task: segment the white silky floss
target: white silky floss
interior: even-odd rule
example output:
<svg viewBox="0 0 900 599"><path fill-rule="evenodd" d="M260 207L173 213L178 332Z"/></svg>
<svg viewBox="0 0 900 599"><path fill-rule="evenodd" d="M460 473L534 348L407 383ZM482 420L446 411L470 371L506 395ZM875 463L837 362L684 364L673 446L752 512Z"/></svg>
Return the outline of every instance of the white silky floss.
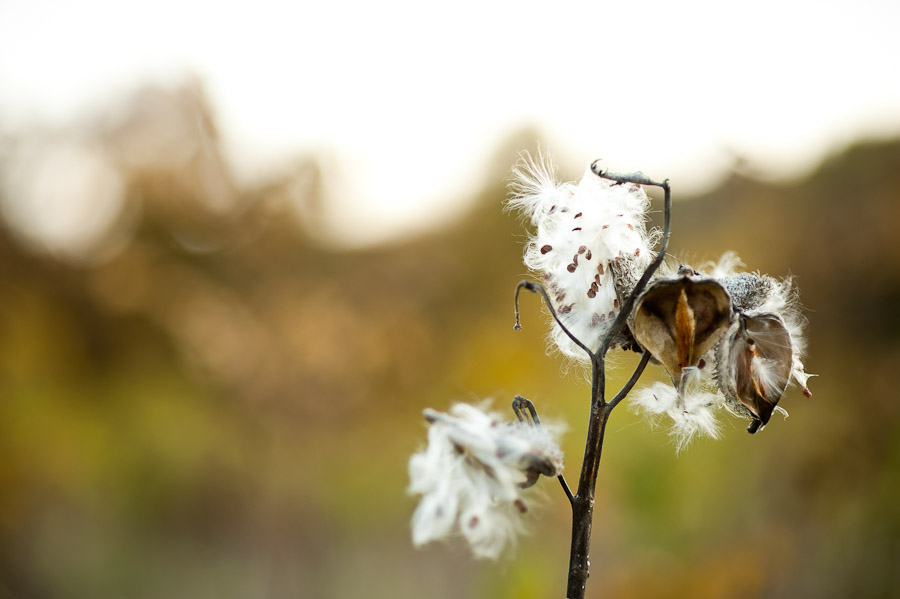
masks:
<svg viewBox="0 0 900 599"><path fill-rule="evenodd" d="M562 452L545 429L519 423L501 422L498 417L471 405L457 404L446 414L426 409L425 416L431 422L427 449L412 456L409 464L410 482L408 493L423 495L412 519L412 537L416 546L447 537L458 531L467 539L475 556L495 559L523 528L521 519L526 507L522 498L523 486L536 477L536 471L549 476L557 476L562 470Z"/></svg>
<svg viewBox="0 0 900 599"><path fill-rule="evenodd" d="M722 406L723 401L717 394L703 390L698 386L691 385L685 392L680 404L677 390L670 383L656 382L649 386L633 391L629 400L634 411L652 417L666 415L672 421L669 433L676 445L676 452L680 452L687 447L696 435L704 435L714 439L719 439L720 427L715 411Z"/></svg>
<svg viewBox="0 0 900 599"><path fill-rule="evenodd" d="M640 185L618 184L599 177L588 168L579 183L561 183L556 180L555 169L545 157L533 158L525 154L513 172L514 178L510 186L513 196L508 205L522 212L536 229L525 249L524 263L543 279L560 319L573 335L591 349L596 349L618 312L619 306L613 274L610 269L614 264L621 284L633 283L652 261L654 254L651 249L660 236L657 231L647 232L646 221L650 200ZM565 356L585 361L588 357L559 327L553 326L551 338Z"/></svg>

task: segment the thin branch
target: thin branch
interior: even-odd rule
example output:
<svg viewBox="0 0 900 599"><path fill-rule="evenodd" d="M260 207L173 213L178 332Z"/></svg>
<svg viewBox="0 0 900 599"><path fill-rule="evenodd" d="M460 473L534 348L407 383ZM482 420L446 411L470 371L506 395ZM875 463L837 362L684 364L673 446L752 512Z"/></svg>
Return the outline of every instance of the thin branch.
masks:
<svg viewBox="0 0 900 599"><path fill-rule="evenodd" d="M631 377L613 399L608 402L609 410L611 410L623 400L635 385L649 362L651 356L649 352L645 350L639 363Z"/></svg>
<svg viewBox="0 0 900 599"><path fill-rule="evenodd" d="M563 474L558 474L557 478L565 494L569 501L570 505L574 505L575 498Z"/></svg>
<svg viewBox="0 0 900 599"><path fill-rule="evenodd" d="M516 321L514 327L515 331L521 329L519 314L519 294L521 289L524 288L534 293L542 295L549 310L553 318L567 336L579 347L586 352L591 360L594 361L594 353L570 332L560 320L553 306L546 289L540 284L528 281L522 281L517 286L515 294L515 311Z"/></svg>
<svg viewBox="0 0 900 599"><path fill-rule="evenodd" d="M597 352L599 356L604 356L612 344L613 340L625 324L633 308L637 298L643 291L650 279L662 263L666 254L670 234L671 222L671 192L668 179L661 182L655 182L639 171L634 173L623 174L609 173L598 166L599 161L595 161L591 166L592 171L600 177L620 183L633 183L643 185L661 187L664 191L664 228L663 237L660 249L655 258L644 272L632 291L621 305L619 312L607 333L604 337Z"/></svg>
<svg viewBox="0 0 900 599"><path fill-rule="evenodd" d="M602 178L614 181L618 184L629 183L651 186L657 186L662 187L667 181L661 183L653 181L642 172L638 171L631 173L620 174L618 173L610 173L599 166L599 159L592 163L591 168L593 173Z"/></svg>
<svg viewBox="0 0 900 599"><path fill-rule="evenodd" d="M533 402L517 394L512 403L512 408L520 423L524 423L541 428L541 422ZM560 473L557 478L571 505L574 501L574 497L563 474Z"/></svg>

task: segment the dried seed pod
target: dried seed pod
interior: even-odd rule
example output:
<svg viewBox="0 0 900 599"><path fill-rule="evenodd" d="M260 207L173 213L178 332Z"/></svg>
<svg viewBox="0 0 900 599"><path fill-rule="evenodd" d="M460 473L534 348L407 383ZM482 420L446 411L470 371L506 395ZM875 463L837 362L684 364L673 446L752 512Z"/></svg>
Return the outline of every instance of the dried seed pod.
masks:
<svg viewBox="0 0 900 599"><path fill-rule="evenodd" d="M779 319L789 336L791 356L791 371L789 379L793 378L799 385L803 394L808 397L812 395L807 385L810 374L806 373L802 359L805 348L805 333L806 319L803 317L797 291L793 287L791 278L777 279L764 274L735 272L736 267L740 265L739 259L732 253L726 253L717 264L710 265L714 275L721 281L731 296L735 312L754 317L765 315L773 315ZM740 414L755 418L748 410L734 409ZM733 408L738 408L744 405L739 403L728 403Z"/></svg>
<svg viewBox="0 0 900 599"><path fill-rule="evenodd" d="M637 341L666 368L676 386L681 390L684 370L697 366L705 353L710 350L727 330L732 320L732 310L731 299L725 288L714 279L695 276L692 269L681 269L678 276L659 279L650 285L637 301L630 323L632 331Z"/></svg>
<svg viewBox="0 0 900 599"><path fill-rule="evenodd" d="M772 313L753 316L742 314L717 346L717 361L716 376L718 386L734 410L740 413L748 411L752 421L748 430L753 433L768 422L775 407L785 391L791 376L793 360L793 351L790 333L781 319Z"/></svg>

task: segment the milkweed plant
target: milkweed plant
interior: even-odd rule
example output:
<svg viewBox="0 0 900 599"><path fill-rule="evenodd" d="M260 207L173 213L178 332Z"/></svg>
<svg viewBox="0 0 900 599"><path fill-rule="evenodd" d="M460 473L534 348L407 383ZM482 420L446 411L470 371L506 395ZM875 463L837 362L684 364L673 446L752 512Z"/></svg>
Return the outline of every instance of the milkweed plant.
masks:
<svg viewBox="0 0 900 599"><path fill-rule="evenodd" d="M592 163L578 183L560 182L548 157L523 154L513 171L508 208L520 213L531 229L523 260L539 282L521 281L515 291L515 328L519 330L519 293L523 289L540 295L550 316L550 343L566 358L583 363L592 375L588 430L583 463L574 491L563 476L563 456L553 437L557 431L542 424L532 401L517 395L513 401L514 422L482 406L456 404L446 414L428 408L424 414L429 426L427 447L409 460L410 493L422 496L412 519L412 539L416 546L455 535L465 538L477 558L496 558L516 539L528 515L528 490L541 476L557 478L573 509L573 528L566 598L585 597L595 488L606 425L612 410L628 396L634 411L670 422L677 452L698 435L718 438L720 412L747 420L750 434L762 431L775 411L788 415L778 403L792 381L810 398L803 361L805 321L792 280L741 270L742 262L729 251L715 264L671 266L665 259L670 234L671 192L668 181L655 182L640 172L615 175ZM623 388L607 400L605 359L611 350L637 352L642 356L636 369ZM651 201L644 188L657 186L664 191L664 226L662 231L647 228ZM634 388L650 363L663 367L671 382Z"/></svg>

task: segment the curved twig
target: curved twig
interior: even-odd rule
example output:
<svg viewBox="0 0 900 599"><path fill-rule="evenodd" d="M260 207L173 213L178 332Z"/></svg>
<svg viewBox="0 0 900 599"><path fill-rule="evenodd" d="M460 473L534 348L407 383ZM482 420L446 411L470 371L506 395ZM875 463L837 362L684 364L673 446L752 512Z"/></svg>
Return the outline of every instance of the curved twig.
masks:
<svg viewBox="0 0 900 599"><path fill-rule="evenodd" d="M524 423L533 426L540 427L541 423L533 402L518 394L513 397L512 408L520 423ZM523 415L527 412L528 416Z"/></svg>
<svg viewBox="0 0 900 599"><path fill-rule="evenodd" d="M512 403L512 408L520 423L526 423L538 427L542 425L533 402L517 394ZM574 497L563 474L560 473L557 478L571 505L574 501Z"/></svg>
<svg viewBox="0 0 900 599"><path fill-rule="evenodd" d="M662 263L666 254L670 234L671 222L671 192L668 178L661 182L655 182L639 171L634 173L622 174L611 173L599 168L597 160L591 166L591 170L600 177L620 183L633 183L643 185L661 187L664 191L664 224L663 237L659 252L644 272L632 291L622 303L616 318L601 342L597 354L603 357L612 345L613 340L625 324L633 308L637 298L643 291L650 279Z"/></svg>
<svg viewBox="0 0 900 599"><path fill-rule="evenodd" d="M595 358L595 354L566 328L559 318L553 306L546 289L540 284L529 281L522 281L517 286L515 294L515 311L516 321L514 327L515 331L521 329L519 313L519 293L522 287L534 293L542 295L549 310L553 318L567 336L579 347L587 353L592 362Z"/></svg>

